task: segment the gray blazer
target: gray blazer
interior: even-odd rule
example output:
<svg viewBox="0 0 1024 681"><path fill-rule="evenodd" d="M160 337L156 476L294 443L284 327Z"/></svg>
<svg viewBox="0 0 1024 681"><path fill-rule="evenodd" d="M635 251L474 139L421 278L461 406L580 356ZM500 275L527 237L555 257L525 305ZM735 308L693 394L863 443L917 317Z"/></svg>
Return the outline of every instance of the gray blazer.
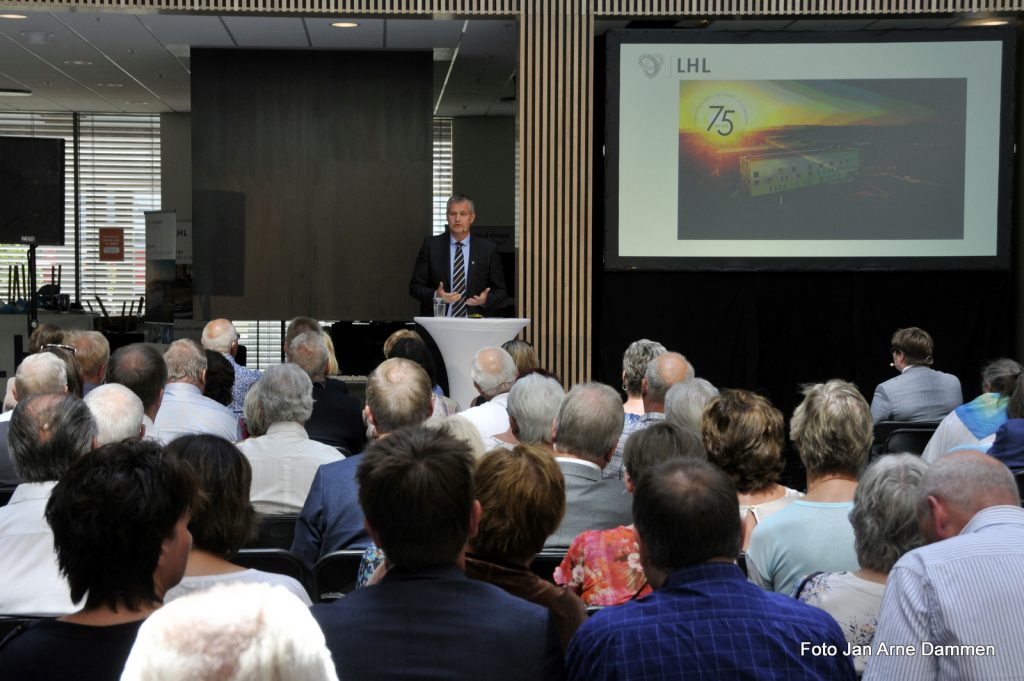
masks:
<svg viewBox="0 0 1024 681"><path fill-rule="evenodd" d="M560 459L556 462L562 471L566 486L566 513L558 530L548 538L545 547L567 548L578 534L591 529L608 529L632 523L631 496L626 490L623 481L616 479L602 480L601 472L584 463Z"/></svg>
<svg viewBox="0 0 1024 681"><path fill-rule="evenodd" d="M909 366L902 374L877 385L871 404L873 423L890 420L897 421L939 421L963 402L960 382L956 376L937 371L922 365Z"/></svg>

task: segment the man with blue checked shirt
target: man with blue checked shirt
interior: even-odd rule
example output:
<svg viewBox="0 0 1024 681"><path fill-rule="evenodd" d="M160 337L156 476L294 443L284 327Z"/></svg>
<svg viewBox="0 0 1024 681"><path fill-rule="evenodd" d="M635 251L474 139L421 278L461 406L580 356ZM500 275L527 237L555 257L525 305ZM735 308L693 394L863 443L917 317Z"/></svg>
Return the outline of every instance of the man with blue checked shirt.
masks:
<svg viewBox="0 0 1024 681"><path fill-rule="evenodd" d="M671 461L641 477L634 494L633 517L639 540L640 561L655 592L647 597L598 612L578 630L567 652L567 677L574 681L626 680L667 681L702 679L852 680L856 678L841 629L828 613L780 594L767 592L748 582L734 561L740 550L741 532L734 485L725 473L704 461Z"/></svg>

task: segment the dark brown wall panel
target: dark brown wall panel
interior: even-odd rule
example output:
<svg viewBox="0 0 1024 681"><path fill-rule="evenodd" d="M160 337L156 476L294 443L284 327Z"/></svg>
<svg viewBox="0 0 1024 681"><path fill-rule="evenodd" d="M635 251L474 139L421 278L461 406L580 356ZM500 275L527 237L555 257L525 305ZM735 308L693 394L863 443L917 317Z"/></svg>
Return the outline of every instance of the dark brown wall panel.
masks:
<svg viewBox="0 0 1024 681"><path fill-rule="evenodd" d="M192 54L192 122L195 280L200 316L271 320L305 314L322 319L390 320L411 318L417 306L407 293L408 279L419 244L430 232L432 166L431 123L432 74L430 53L406 53L258 50L194 50Z"/></svg>

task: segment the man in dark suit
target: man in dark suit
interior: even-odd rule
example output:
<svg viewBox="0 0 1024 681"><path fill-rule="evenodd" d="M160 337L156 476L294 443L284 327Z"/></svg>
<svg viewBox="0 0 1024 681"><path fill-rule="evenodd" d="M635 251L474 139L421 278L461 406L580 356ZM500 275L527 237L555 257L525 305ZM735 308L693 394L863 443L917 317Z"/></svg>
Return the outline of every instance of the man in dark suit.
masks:
<svg viewBox="0 0 1024 681"><path fill-rule="evenodd" d="M545 543L546 547L567 548L579 533L592 529L608 529L631 523L631 500L621 479L602 479L602 469L608 465L623 427L624 414L618 393L609 386L598 383L585 383L573 387L561 404L554 426L554 444L556 460L564 476L566 485L566 513L559 528Z"/></svg>
<svg viewBox="0 0 1024 681"><path fill-rule="evenodd" d="M467 196L453 195L447 202L448 233L425 238L416 260L409 288L410 295L420 302L422 316L433 316L433 299L443 299L448 305L448 316L457 317L471 314L494 315L508 296L500 257L495 243L479 237L470 237L470 228L476 216L473 201Z"/></svg>
<svg viewBox="0 0 1024 681"><path fill-rule="evenodd" d="M562 650L548 610L511 595L490 583L470 579L463 573L466 541L476 535L482 508L474 496L473 461L468 444L443 432L419 426L398 431L370 446L358 471L359 497L370 535L387 556L388 571L379 583L353 592L332 604L314 606L312 612L323 631L340 678L369 681L427 678L504 681L528 681L563 678Z"/></svg>
<svg viewBox="0 0 1024 681"><path fill-rule="evenodd" d="M343 460L321 466L314 477L310 490L296 523L292 551L312 573L318 560L329 553L345 548L364 549L371 543L364 524L363 512L359 504L356 471L365 454L360 453ZM408 426L420 424L432 415L432 387L426 372L417 364L407 359L393 358L380 364L368 377L366 392L366 409L368 421L375 426L378 439L387 437L392 431Z"/></svg>

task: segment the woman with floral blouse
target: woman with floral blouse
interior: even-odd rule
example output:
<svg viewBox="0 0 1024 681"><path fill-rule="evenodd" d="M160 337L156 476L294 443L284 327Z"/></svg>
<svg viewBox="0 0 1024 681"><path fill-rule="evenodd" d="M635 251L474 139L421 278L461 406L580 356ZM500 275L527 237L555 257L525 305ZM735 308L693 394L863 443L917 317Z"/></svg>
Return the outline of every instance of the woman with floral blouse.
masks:
<svg viewBox="0 0 1024 681"><path fill-rule="evenodd" d="M566 557L554 573L555 584L566 586L578 594L587 606L615 605L649 594L651 590L640 563L637 536L633 524L610 529L585 531L576 537L568 550ZM699 434L694 430L662 421L629 436L624 449L625 484L628 491L633 492L639 479L664 462L685 458L707 459Z"/></svg>

